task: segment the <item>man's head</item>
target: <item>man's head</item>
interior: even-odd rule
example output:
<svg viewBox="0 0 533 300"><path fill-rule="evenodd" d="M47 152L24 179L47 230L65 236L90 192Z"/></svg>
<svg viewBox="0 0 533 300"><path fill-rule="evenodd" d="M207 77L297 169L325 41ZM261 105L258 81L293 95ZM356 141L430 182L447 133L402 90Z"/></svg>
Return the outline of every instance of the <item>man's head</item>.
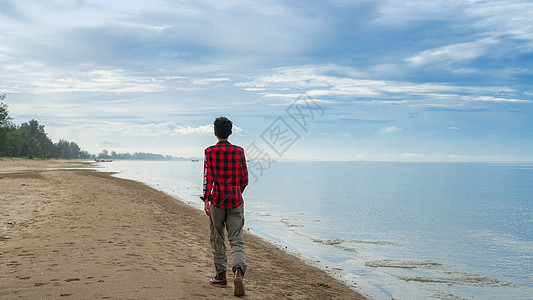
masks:
<svg viewBox="0 0 533 300"><path fill-rule="evenodd" d="M215 135L220 139L227 139L232 133L232 122L228 119L225 117L219 117L215 119L214 123L214 127Z"/></svg>

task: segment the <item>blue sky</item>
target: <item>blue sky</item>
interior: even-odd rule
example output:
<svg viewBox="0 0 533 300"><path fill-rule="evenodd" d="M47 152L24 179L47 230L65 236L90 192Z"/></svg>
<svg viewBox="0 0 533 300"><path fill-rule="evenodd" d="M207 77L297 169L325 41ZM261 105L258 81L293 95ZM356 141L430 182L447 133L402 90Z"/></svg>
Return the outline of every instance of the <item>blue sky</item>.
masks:
<svg viewBox="0 0 533 300"><path fill-rule="evenodd" d="M182 156L201 156L205 147L215 142L210 124L216 116L223 115L232 119L237 127L231 141L246 148L253 144L276 159L463 161L533 161L533 4L528 1L346 1L342 0L322 1L176 1L18 1L0 0L0 93L7 93L6 101L15 124L35 119L44 125L52 140L65 139L76 142L84 149L97 154L103 149L121 152L150 152ZM279 117L298 137L280 155L265 137ZM320 111L301 128L287 112L287 108L303 93Z"/></svg>

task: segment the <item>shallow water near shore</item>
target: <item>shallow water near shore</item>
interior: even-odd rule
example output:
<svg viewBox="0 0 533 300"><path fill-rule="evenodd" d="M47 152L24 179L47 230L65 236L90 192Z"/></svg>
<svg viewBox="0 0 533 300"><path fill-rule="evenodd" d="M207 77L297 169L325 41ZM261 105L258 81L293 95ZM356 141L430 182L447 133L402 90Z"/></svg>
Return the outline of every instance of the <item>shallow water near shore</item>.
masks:
<svg viewBox="0 0 533 300"><path fill-rule="evenodd" d="M246 226L250 231L317 263L351 285L378 299L533 299L533 189L533 164L430 163L358 162L277 162L255 181L253 177L244 194L246 209ZM116 176L142 182L182 199L189 204L201 210L202 162L182 161L115 161L98 164L99 170L119 172Z"/></svg>

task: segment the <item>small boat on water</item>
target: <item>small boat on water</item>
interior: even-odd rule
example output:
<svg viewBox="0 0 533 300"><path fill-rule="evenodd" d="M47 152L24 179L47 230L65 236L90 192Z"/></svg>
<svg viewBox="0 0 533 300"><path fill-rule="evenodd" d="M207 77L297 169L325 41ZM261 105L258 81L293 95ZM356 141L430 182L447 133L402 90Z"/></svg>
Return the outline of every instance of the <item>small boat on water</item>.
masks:
<svg viewBox="0 0 533 300"><path fill-rule="evenodd" d="M197 162L200 160L196 158L194 158L190 160L193 162Z"/></svg>

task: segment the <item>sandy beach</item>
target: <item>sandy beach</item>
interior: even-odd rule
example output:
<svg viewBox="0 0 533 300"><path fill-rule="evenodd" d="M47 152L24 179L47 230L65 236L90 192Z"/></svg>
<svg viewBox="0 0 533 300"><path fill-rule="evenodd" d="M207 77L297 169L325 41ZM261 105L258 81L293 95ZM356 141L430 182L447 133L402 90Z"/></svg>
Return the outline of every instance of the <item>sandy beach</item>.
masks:
<svg viewBox="0 0 533 300"><path fill-rule="evenodd" d="M2 159L0 166L0 299L54 299L58 298L83 299L237 299L233 295L233 279L230 274L227 288L219 288L209 285L209 278L214 275L214 270L208 235L208 216L163 193L137 182L115 178L111 174L82 169L87 163L63 161L43 161ZM245 234L249 270L245 279L246 299L367 299L325 272L302 261L298 258L251 234Z"/></svg>

